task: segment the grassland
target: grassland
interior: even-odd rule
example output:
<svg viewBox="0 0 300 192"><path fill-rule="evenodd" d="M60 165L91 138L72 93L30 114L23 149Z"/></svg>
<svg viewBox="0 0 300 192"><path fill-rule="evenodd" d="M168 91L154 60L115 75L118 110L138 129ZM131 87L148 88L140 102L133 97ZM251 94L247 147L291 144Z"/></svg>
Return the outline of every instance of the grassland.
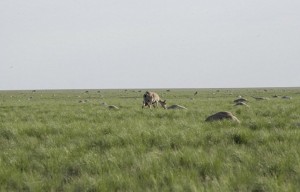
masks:
<svg viewBox="0 0 300 192"><path fill-rule="evenodd" d="M178 104L185 106L188 110L141 109L144 90L108 90L4 91L0 91L0 191L258 191L300 191L300 88L271 88L269 89L187 89L156 90L169 105ZM204 121L206 117L218 111L231 111L242 122L239 124L228 121L221 121L209 123ZM240 95L246 98L250 107L233 105L233 100ZM119 106L119 110L109 110L103 103ZM265 97L270 99L257 101L250 96ZM291 99L273 98L274 95L293 97ZM194 95L195 90L198 94Z"/></svg>

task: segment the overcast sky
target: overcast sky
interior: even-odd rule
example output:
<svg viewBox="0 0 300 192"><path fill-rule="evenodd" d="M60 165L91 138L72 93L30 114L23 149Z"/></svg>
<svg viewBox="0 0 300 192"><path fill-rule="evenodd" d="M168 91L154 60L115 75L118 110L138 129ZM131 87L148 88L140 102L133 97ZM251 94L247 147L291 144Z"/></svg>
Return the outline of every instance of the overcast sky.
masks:
<svg viewBox="0 0 300 192"><path fill-rule="evenodd" d="M281 87L300 86L300 0L157 0L25 0L0 0L0 90L31 89L70 89L133 88L211 88L234 87Z"/></svg>

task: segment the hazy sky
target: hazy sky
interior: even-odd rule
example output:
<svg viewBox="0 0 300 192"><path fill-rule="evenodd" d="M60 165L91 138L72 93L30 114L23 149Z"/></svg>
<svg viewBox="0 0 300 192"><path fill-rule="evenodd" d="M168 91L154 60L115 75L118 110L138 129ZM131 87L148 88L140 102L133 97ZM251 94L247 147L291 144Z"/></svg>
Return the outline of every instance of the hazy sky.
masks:
<svg viewBox="0 0 300 192"><path fill-rule="evenodd" d="M300 86L300 0L294 0L150 0L25 0L0 0L0 90L25 89L84 89L93 88L97 89L106 88L176 88L239 87Z"/></svg>

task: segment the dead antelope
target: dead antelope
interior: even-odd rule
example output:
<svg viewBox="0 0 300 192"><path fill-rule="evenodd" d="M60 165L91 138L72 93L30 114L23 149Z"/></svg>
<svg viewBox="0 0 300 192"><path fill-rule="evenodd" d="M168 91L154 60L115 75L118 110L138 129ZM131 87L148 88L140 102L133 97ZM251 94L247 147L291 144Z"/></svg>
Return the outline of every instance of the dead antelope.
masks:
<svg viewBox="0 0 300 192"><path fill-rule="evenodd" d="M249 107L245 102L238 102L233 106L244 106Z"/></svg>
<svg viewBox="0 0 300 192"><path fill-rule="evenodd" d="M174 104L176 105L172 105L166 108L169 110L172 109L177 110L184 109L188 109L185 107L180 105Z"/></svg>
<svg viewBox="0 0 300 192"><path fill-rule="evenodd" d="M240 121L230 112L226 112L227 111L223 112L219 112L208 117L207 117L205 121L209 122L212 121L222 120L226 119L234 121L240 123Z"/></svg>
<svg viewBox="0 0 300 192"><path fill-rule="evenodd" d="M234 103L247 102L247 99L241 98L234 100Z"/></svg>
<svg viewBox="0 0 300 192"><path fill-rule="evenodd" d="M258 101L261 100L270 100L266 97L257 97L251 96Z"/></svg>
<svg viewBox="0 0 300 192"><path fill-rule="evenodd" d="M143 96L143 104L142 108L146 107L144 106L148 106L150 108L152 107L150 106L157 107L158 105L159 102L161 106L165 109L166 109L166 100L162 101L157 93L153 92L151 92L147 91Z"/></svg>

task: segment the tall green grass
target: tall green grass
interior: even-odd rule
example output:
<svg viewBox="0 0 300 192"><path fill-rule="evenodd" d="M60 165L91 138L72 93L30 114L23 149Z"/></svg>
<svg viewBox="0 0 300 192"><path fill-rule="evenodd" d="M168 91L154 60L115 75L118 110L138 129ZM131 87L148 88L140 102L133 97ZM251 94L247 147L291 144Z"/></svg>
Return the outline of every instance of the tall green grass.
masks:
<svg viewBox="0 0 300 192"><path fill-rule="evenodd" d="M300 89L283 89L198 89L198 94L194 96L195 90L155 90L170 104L178 104L186 106L188 110L141 109L143 90L99 90L35 91L0 91L0 191L7 191L199 191L297 191L300 186L300 149L298 145L300 138ZM240 119L241 124L225 121L208 123L204 121L206 117L218 111L230 111ZM241 106L233 106L233 100L240 95L247 98L249 107ZM120 110L109 110L103 103L119 106ZM291 100L271 97L275 95L291 95ZM250 96L269 97L269 100L257 101Z"/></svg>

